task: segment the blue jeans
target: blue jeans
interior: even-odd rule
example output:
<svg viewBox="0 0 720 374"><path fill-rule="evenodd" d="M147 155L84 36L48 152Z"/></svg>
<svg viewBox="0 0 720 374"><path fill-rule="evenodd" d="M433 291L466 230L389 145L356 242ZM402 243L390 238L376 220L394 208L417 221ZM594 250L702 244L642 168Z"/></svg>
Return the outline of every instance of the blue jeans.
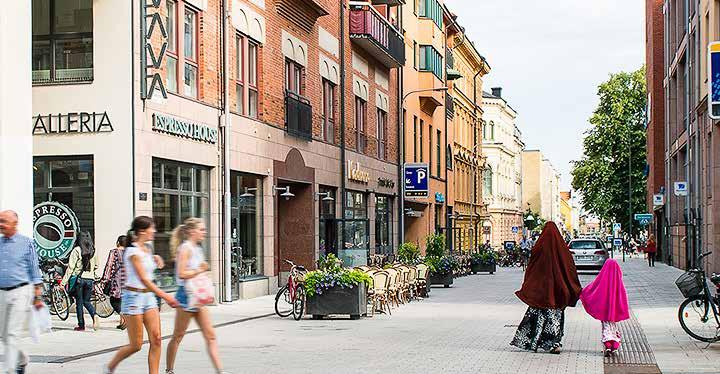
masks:
<svg viewBox="0 0 720 374"><path fill-rule="evenodd" d="M84 328L85 326L83 306L87 310L93 319L96 313L96 312L90 300L93 292L93 280L81 278L79 278L76 283L75 289L76 289L75 297L77 318L79 327Z"/></svg>

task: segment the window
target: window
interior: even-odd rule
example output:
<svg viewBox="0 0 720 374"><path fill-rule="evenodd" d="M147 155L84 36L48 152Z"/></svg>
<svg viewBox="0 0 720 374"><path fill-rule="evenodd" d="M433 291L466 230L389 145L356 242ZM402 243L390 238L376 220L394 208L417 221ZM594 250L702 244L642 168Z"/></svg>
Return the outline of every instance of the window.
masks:
<svg viewBox="0 0 720 374"><path fill-rule="evenodd" d="M392 201L390 197L375 195L375 242L376 254L388 255L393 253L392 223L393 211Z"/></svg>
<svg viewBox="0 0 720 374"><path fill-rule="evenodd" d="M437 164L436 162L437 171L437 175L440 179L441 175L442 165L441 159L442 161L441 152L442 146L441 131L437 129L436 138L437 136L436 143L436 156Z"/></svg>
<svg viewBox="0 0 720 374"><path fill-rule="evenodd" d="M321 186L319 198L319 216L320 220L319 225L319 233L320 239L319 243L320 255L326 255L330 253L338 256L338 236L336 212L336 189L329 187Z"/></svg>
<svg viewBox="0 0 720 374"><path fill-rule="evenodd" d="M443 13L441 6L437 0L419 0L419 9L418 13L419 17L428 18L432 19L437 26L442 29Z"/></svg>
<svg viewBox="0 0 720 374"><path fill-rule="evenodd" d="M33 83L41 84L46 83L67 83L88 82L93 80L93 13L92 0L76 0L72 1L58 0L32 0L32 77Z"/></svg>
<svg viewBox="0 0 720 374"><path fill-rule="evenodd" d="M177 83L177 62L178 58L177 41L177 1L168 0L166 4L167 8L167 17L166 21L168 37L168 43L166 59L166 72L167 90L176 93L178 92Z"/></svg>
<svg viewBox="0 0 720 374"><path fill-rule="evenodd" d="M491 121L490 124L490 132L489 139L493 141L495 140L495 125L493 121Z"/></svg>
<svg viewBox="0 0 720 374"><path fill-rule="evenodd" d="M493 173L492 169L489 167L484 170L483 177L483 189L484 195L491 196L493 193Z"/></svg>
<svg viewBox="0 0 720 374"><path fill-rule="evenodd" d="M452 170L453 168L453 153L451 145L448 144L447 146L446 153L446 167L448 170Z"/></svg>
<svg viewBox="0 0 720 374"><path fill-rule="evenodd" d="M184 53L184 81L183 94L194 99L198 97L198 66L197 51L198 29L197 25L198 13L192 8L185 6L184 15L183 51Z"/></svg>
<svg viewBox="0 0 720 374"><path fill-rule="evenodd" d="M238 113L254 118L258 118L258 105L259 101L258 84L258 67L259 45L244 34L238 33L236 37L236 101L236 109Z"/></svg>
<svg viewBox="0 0 720 374"><path fill-rule="evenodd" d="M382 160L385 160L387 157L386 150L387 152L387 113L379 108L377 111L377 139L378 143L377 152L378 152L377 157Z"/></svg>
<svg viewBox="0 0 720 374"><path fill-rule="evenodd" d="M414 162L418 162L418 120L417 116L414 116L413 138L413 158Z"/></svg>
<svg viewBox="0 0 720 374"><path fill-rule="evenodd" d="M238 34L236 38L236 60L237 62L235 71L236 83L236 109L239 114L245 114L245 92L244 77L245 55L244 51L245 39L242 35Z"/></svg>
<svg viewBox="0 0 720 374"><path fill-rule="evenodd" d="M35 205L45 202L56 202L65 205L76 216L79 231L88 231L95 238L94 223L94 164L92 156L69 157L35 157L33 161L34 201ZM35 236L43 242L39 242L39 256L46 258L62 258L68 255L73 245L63 245L63 241L58 238L51 221L47 221L44 230L39 227ZM43 241L38 236L48 240Z"/></svg>
<svg viewBox="0 0 720 374"><path fill-rule="evenodd" d="M303 83L304 71L304 67L292 60L286 58L285 63L285 87L287 91L294 93L301 96L304 95Z"/></svg>
<svg viewBox="0 0 720 374"><path fill-rule="evenodd" d="M369 249L369 222L367 216L367 195L361 192L347 191L346 198L346 205L344 210L345 226L345 242L339 251L339 258L343 261L343 265L347 267L353 267L367 264L367 257Z"/></svg>
<svg viewBox="0 0 720 374"><path fill-rule="evenodd" d="M434 213L435 233L437 234L441 234L442 232L442 226L443 222L442 215L442 205L440 204L436 204L435 206Z"/></svg>
<svg viewBox="0 0 720 374"><path fill-rule="evenodd" d="M335 143L335 85L328 80L322 78L322 83L323 103L322 107L323 125L321 129L322 135L322 139L327 142L331 143Z"/></svg>
<svg viewBox="0 0 720 374"><path fill-rule="evenodd" d="M419 159L421 163L424 161L424 133L424 122L421 118L419 128L420 126L419 146Z"/></svg>
<svg viewBox="0 0 720 374"><path fill-rule="evenodd" d="M418 48L417 50L418 45L416 41L413 41L413 66L417 71L418 67Z"/></svg>
<svg viewBox="0 0 720 374"><path fill-rule="evenodd" d="M487 128L487 123L483 121L482 126L482 138L483 140L487 140L488 139L487 136L488 133Z"/></svg>
<svg viewBox="0 0 720 374"><path fill-rule="evenodd" d="M442 56L433 46L429 45L420 45L420 52L419 71L425 71L432 72L438 79L443 80L443 60Z"/></svg>
<svg viewBox="0 0 720 374"><path fill-rule="evenodd" d="M366 119L367 103L361 97L355 96L355 119L356 137L357 151L360 153L364 153L366 148L367 138L365 131L366 131Z"/></svg>
<svg viewBox="0 0 720 374"><path fill-rule="evenodd" d="M240 296L239 285L240 279L255 277L264 273L263 241L263 178L255 175L236 172L231 172L230 180L231 200L231 215L230 219L232 258L231 264L232 272L231 280L232 298L237 300Z"/></svg>
<svg viewBox="0 0 720 374"><path fill-rule="evenodd" d="M433 128L430 124L429 127L428 138L429 142L428 153L428 171L431 176L433 172L432 164L433 162L432 151L433 153Z"/></svg>
<svg viewBox="0 0 720 374"><path fill-rule="evenodd" d="M247 50L248 50L247 60L248 68L248 116L254 118L258 118L259 93L258 88L258 55L259 45L253 42L249 41Z"/></svg>
<svg viewBox="0 0 720 374"><path fill-rule="evenodd" d="M210 232L209 186L210 182L209 169L205 167L153 158L152 165L152 183L153 187L152 206L152 213L156 224L157 232L153 245L156 254L162 257L166 265L157 278L158 286L166 287L175 285L174 268L175 259L170 250L169 242L173 229L189 217L198 217L203 219ZM203 248L208 248L207 238Z"/></svg>

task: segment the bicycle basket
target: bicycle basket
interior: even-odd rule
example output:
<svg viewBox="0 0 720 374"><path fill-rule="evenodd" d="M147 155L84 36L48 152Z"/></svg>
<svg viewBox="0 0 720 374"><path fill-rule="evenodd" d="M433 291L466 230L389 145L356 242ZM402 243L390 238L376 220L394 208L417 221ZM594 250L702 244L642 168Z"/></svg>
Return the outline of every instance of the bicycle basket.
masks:
<svg viewBox="0 0 720 374"><path fill-rule="evenodd" d="M704 288L703 283L702 274L698 272L686 272L679 277L675 282L676 285L685 298L689 298L698 295L702 293Z"/></svg>

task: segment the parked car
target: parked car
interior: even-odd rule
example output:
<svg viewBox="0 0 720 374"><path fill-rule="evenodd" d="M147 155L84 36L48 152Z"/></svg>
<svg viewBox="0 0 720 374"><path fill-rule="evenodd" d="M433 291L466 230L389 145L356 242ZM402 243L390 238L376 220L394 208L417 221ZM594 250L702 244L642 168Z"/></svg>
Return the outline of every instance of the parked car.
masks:
<svg viewBox="0 0 720 374"><path fill-rule="evenodd" d="M600 240L594 239L576 239L567 244L573 256L575 265L578 270L600 270L609 256L608 251Z"/></svg>

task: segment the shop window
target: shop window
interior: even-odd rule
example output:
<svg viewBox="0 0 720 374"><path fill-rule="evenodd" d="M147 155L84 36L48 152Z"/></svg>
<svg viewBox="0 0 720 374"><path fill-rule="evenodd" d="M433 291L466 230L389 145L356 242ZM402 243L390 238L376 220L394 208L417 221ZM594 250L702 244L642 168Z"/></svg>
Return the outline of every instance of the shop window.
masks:
<svg viewBox="0 0 720 374"><path fill-rule="evenodd" d="M32 0L32 79L34 84L55 83L68 83L89 82L93 80L93 13L92 0Z"/></svg>
<svg viewBox="0 0 720 374"><path fill-rule="evenodd" d="M165 268L159 271L157 279L159 285L163 287L172 287L175 283L175 260L169 247L169 242L173 229L183 222L187 217L195 217L202 218L210 232L209 181L209 168L200 166L158 159L153 159L153 189L152 208L157 230L154 245L155 253L163 258L166 264ZM203 244L209 264L209 242L207 238Z"/></svg>
<svg viewBox="0 0 720 374"><path fill-rule="evenodd" d="M231 236L232 250L231 254L232 272L232 291L234 300L239 298L239 282L250 279L256 278L264 274L263 248L263 181L262 177L245 173L231 172Z"/></svg>
<svg viewBox="0 0 720 374"><path fill-rule="evenodd" d="M364 153L366 149L367 143L366 127L367 109L367 102L356 95L355 100L355 118L356 140L357 149L358 153Z"/></svg>
<svg viewBox="0 0 720 374"><path fill-rule="evenodd" d="M94 162L92 156L79 156L77 157L35 157L33 161L33 188L35 205L45 202L57 202L66 206L75 214L79 226L78 231L88 231L94 239L95 235L94 218ZM74 245L69 245L65 253L61 253L62 258L69 255L69 251Z"/></svg>
<svg viewBox="0 0 720 374"><path fill-rule="evenodd" d="M377 140L378 144L377 149L377 157L382 160L386 160L387 156L387 113L381 109L377 109Z"/></svg>
<svg viewBox="0 0 720 374"><path fill-rule="evenodd" d="M327 142L331 143L335 143L335 112L336 108L335 101L335 85L327 79L322 79L322 90L323 96L322 115L323 125L321 129L322 135L322 139Z"/></svg>
<svg viewBox="0 0 720 374"><path fill-rule="evenodd" d="M393 253L392 225L393 209L391 198L386 196L375 196L375 240L376 254L388 255Z"/></svg>
<svg viewBox="0 0 720 374"><path fill-rule="evenodd" d="M338 236L336 210L336 189L331 187L321 187L318 195L319 207L319 251L321 255L326 255L331 253L338 256Z"/></svg>
<svg viewBox="0 0 720 374"><path fill-rule="evenodd" d="M346 267L353 267L367 264L367 260L369 248L369 223L367 215L367 195L360 192L348 191L346 195L346 205L344 209L345 227L344 237L345 241L339 250L339 257L343 262Z"/></svg>

